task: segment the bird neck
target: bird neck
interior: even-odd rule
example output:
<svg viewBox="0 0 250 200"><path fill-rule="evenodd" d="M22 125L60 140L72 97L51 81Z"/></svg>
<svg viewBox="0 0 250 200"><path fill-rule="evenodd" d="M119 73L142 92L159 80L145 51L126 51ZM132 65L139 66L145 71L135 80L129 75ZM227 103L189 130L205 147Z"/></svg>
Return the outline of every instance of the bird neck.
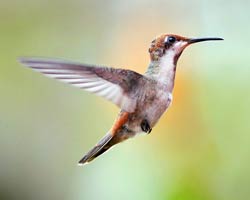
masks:
<svg viewBox="0 0 250 200"><path fill-rule="evenodd" d="M175 52L167 52L167 53L158 59L156 60L151 60L151 61L147 70L145 74L147 76L153 78L158 81L158 82L163 84L166 85L168 91L172 92L174 85L175 76L177 59L174 53Z"/></svg>

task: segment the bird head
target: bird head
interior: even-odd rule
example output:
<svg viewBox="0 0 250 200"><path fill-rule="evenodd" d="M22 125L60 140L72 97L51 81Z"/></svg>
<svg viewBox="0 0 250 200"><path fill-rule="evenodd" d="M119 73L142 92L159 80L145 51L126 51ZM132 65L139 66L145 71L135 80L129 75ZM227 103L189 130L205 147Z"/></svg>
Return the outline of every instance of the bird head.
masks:
<svg viewBox="0 0 250 200"><path fill-rule="evenodd" d="M175 65L179 57L185 48L190 45L196 43L205 41L216 40L222 40L224 39L215 37L197 38L189 38L172 34L163 34L152 41L149 49L150 57L152 61L158 61L163 57L167 55L170 58L172 58Z"/></svg>

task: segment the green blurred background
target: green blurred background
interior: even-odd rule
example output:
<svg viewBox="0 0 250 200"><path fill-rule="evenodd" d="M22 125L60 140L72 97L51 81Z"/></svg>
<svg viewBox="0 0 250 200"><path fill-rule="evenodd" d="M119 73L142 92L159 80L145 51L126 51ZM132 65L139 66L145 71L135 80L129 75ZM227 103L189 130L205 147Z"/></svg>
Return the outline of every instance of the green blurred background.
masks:
<svg viewBox="0 0 250 200"><path fill-rule="evenodd" d="M171 200L245 200L250 198L250 125L249 121L250 105L250 68L249 64L250 40L250 0L233 1L219 0L192 0L186 1L150 0L109 0L105 1L89 0L10 0L0 0L0 7L0 160L0 199L43 200L117 199L124 200L150 200L154 199ZM21 66L16 59L20 56L39 56L64 58L85 63L101 64L132 69L142 73L146 70L149 61L148 48L151 41L160 33L174 33L191 37L213 36L224 37L225 41L200 43L186 49L179 61L173 102L172 106L159 122L150 135L130 140L119 145L87 166L78 167L77 162L109 129L119 109L101 98L45 77Z"/></svg>

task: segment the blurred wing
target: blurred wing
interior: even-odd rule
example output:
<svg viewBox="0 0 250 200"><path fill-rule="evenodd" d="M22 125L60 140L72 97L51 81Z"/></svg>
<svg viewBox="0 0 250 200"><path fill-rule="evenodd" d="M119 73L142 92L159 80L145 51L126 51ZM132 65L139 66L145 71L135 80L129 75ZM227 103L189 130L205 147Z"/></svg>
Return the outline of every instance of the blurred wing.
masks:
<svg viewBox="0 0 250 200"><path fill-rule="evenodd" d="M142 75L130 70L119 69L104 67L81 64L60 60L54 59L55 60L48 59L34 58L24 57L19 59L20 62L25 65L48 76L73 85L77 87L96 94L103 97L112 102L121 108L129 112L133 112L135 108L136 104L136 100L132 99L132 91L137 85L138 81L142 76Z"/></svg>

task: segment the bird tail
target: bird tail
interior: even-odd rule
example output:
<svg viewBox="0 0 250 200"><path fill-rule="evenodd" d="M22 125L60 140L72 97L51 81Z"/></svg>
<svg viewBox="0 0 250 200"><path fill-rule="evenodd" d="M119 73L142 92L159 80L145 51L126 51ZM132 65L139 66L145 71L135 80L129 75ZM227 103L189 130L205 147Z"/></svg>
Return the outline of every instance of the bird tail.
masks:
<svg viewBox="0 0 250 200"><path fill-rule="evenodd" d="M100 155L107 151L110 147L114 145L115 143L112 142L112 138L115 137L110 133L109 132L91 149L78 163L78 165L82 165L81 166L88 163L93 160Z"/></svg>

